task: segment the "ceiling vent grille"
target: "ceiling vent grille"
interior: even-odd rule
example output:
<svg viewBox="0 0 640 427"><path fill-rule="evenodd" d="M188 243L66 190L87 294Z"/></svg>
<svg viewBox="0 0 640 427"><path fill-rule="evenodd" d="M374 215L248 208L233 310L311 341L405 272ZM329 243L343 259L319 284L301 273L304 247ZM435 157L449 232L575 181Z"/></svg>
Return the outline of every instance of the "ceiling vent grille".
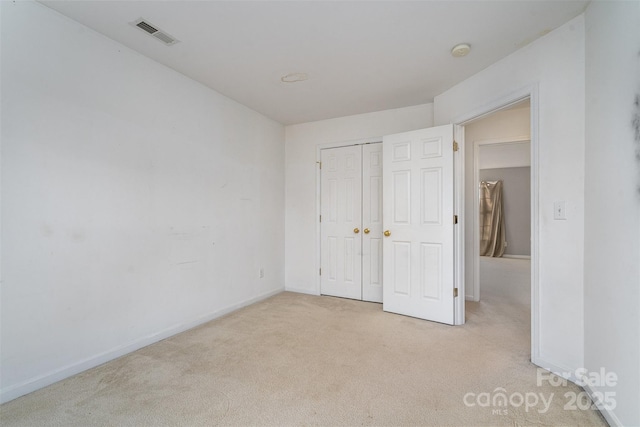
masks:
<svg viewBox="0 0 640 427"><path fill-rule="evenodd" d="M138 23L137 22L136 26L144 30L150 34L152 34L158 31L156 28L150 25L147 22L143 21L142 21Z"/></svg>
<svg viewBox="0 0 640 427"><path fill-rule="evenodd" d="M136 27L160 41L169 46L174 45L180 41L170 35L166 32L157 28L156 26L151 24L147 21L141 18L133 22L130 24Z"/></svg>

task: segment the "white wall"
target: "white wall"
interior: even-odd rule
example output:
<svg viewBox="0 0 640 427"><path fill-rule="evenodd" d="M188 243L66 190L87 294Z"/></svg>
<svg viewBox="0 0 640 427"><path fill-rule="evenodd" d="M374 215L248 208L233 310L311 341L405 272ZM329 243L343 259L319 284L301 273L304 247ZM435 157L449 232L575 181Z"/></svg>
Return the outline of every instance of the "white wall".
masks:
<svg viewBox="0 0 640 427"><path fill-rule="evenodd" d="M584 220L584 17L582 15L438 96L434 99L434 119L436 125L453 122L490 104L495 100L516 92L529 85L537 85L539 98L539 126L538 130L539 152L539 230L539 319L539 354L532 355L535 362L556 370L573 370L583 365L583 244ZM553 203L560 200L566 201L568 219L564 221L553 221Z"/></svg>
<svg viewBox="0 0 640 427"><path fill-rule="evenodd" d="M478 259L474 259L474 205L477 201L477 188L474 179L474 159L477 143L492 141L519 141L530 138L530 108L528 103L520 107L498 111L474 121L465 126L465 141L464 145L465 155L465 219L465 297L470 300L478 301L479 297L475 291L474 277L475 269L479 268ZM513 145L484 145L482 149L488 154L482 157L478 165L479 169L503 167L530 166L530 144L515 144Z"/></svg>
<svg viewBox="0 0 640 427"><path fill-rule="evenodd" d="M501 143L486 145L482 145L482 154L479 158L479 169L492 169L516 167L530 167L530 146L529 142L517 143Z"/></svg>
<svg viewBox="0 0 640 427"><path fill-rule="evenodd" d="M616 386L597 385L592 388L598 392L615 392L616 408L605 414L611 425L640 425L640 176L640 2L592 2L586 12L586 151L585 214L585 365L588 370L597 372L603 366L607 372L615 372L619 378Z"/></svg>
<svg viewBox="0 0 640 427"><path fill-rule="evenodd" d="M287 290L315 294L319 293L318 283L317 244L316 228L318 223L316 199L318 168L317 163L317 147L326 144L381 141L383 135L430 127L433 122L432 118L433 114L432 103L417 106L287 126L286 131L286 194L285 285Z"/></svg>
<svg viewBox="0 0 640 427"><path fill-rule="evenodd" d="M8 400L283 289L284 281L284 127L62 16L40 4L31 2L1 2L2 12L2 334L2 399ZM265 278L259 279L259 268L264 267Z"/></svg>

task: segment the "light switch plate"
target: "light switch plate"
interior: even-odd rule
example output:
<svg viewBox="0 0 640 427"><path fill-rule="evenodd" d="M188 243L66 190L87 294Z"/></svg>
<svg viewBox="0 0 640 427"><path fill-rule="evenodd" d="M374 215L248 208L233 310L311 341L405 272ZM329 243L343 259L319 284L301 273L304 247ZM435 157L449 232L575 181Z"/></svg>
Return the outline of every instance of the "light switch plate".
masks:
<svg viewBox="0 0 640 427"><path fill-rule="evenodd" d="M558 201L554 203L554 220L566 220L566 209L565 202L563 201Z"/></svg>

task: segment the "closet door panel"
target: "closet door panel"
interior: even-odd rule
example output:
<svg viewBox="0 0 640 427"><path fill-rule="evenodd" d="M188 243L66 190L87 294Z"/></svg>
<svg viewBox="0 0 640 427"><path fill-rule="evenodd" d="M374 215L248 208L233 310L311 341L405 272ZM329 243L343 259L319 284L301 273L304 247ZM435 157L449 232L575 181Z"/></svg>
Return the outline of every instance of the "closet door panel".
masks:
<svg viewBox="0 0 640 427"><path fill-rule="evenodd" d="M362 299L362 233L361 229L362 215L362 146L351 146L322 150L321 155L322 166L321 177L321 294L356 299Z"/></svg>
<svg viewBox="0 0 640 427"><path fill-rule="evenodd" d="M382 303L383 290L382 285L382 211L383 206L382 193L382 143L362 145L363 180L362 189L362 225L363 229L362 242L362 300Z"/></svg>

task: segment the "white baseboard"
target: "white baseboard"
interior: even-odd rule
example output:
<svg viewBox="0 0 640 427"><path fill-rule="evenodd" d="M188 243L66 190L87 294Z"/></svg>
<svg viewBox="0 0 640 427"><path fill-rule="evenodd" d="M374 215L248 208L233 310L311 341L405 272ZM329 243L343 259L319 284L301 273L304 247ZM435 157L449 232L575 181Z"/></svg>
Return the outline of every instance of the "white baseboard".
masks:
<svg viewBox="0 0 640 427"><path fill-rule="evenodd" d="M312 290L300 288L290 287L285 287L285 291L299 293L317 296L321 295L315 290Z"/></svg>
<svg viewBox="0 0 640 427"><path fill-rule="evenodd" d="M166 329L104 352L27 380L21 383L9 386L0 390L0 403L4 403L42 388L132 352L215 319L247 306L280 293L285 289L276 289L239 302L205 315L200 316L190 321L178 324Z"/></svg>
<svg viewBox="0 0 640 427"><path fill-rule="evenodd" d="M532 363L559 376L568 380L582 387L588 394L592 401L596 401L599 399L594 399L595 390L590 386L585 378L577 378L576 373L577 369L572 369L555 365L539 358L534 361L532 356ZM621 426L623 425L613 412L607 408L598 409L610 426Z"/></svg>
<svg viewBox="0 0 640 427"><path fill-rule="evenodd" d="M531 256L529 255L516 255L508 254L504 254L503 253L502 258L523 259L531 259Z"/></svg>
<svg viewBox="0 0 640 427"><path fill-rule="evenodd" d="M623 426L622 422L616 416L610 409L605 407L606 408L599 408L600 413L601 413L609 425L610 426ZM593 402L594 401L602 401L594 397L595 392L598 391L592 388L590 384L589 385L586 380L584 381L585 385L583 387Z"/></svg>
<svg viewBox="0 0 640 427"><path fill-rule="evenodd" d="M534 358L532 354L532 363L554 374L570 381L574 383L578 382L578 378L576 378L575 373L578 368L570 368L551 363L541 358Z"/></svg>

